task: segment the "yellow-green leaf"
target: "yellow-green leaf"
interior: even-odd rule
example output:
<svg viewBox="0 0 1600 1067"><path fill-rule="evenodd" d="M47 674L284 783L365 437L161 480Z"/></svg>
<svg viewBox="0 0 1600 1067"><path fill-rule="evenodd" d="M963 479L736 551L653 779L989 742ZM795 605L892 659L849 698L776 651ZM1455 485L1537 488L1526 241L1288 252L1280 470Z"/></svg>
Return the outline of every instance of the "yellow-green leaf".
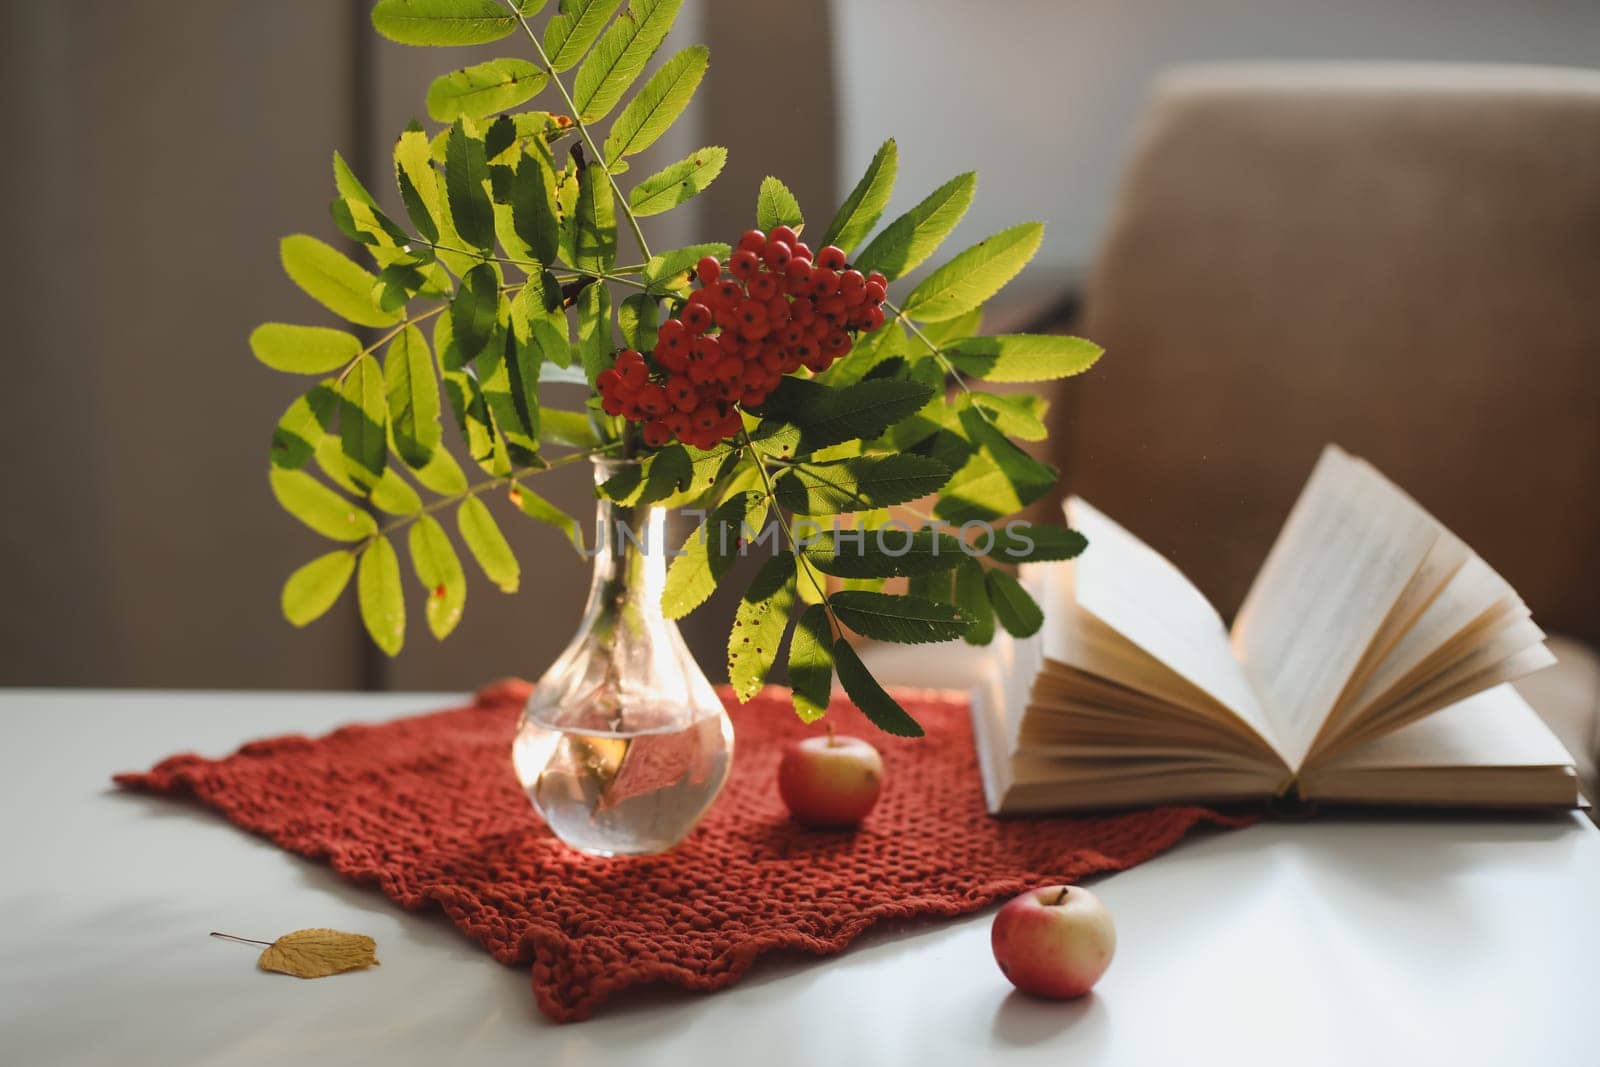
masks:
<svg viewBox="0 0 1600 1067"><path fill-rule="evenodd" d="M308 462L332 425L339 401L335 379L326 379L294 401L279 421L273 432L270 453L273 466L285 469L299 469Z"/></svg>
<svg viewBox="0 0 1600 1067"><path fill-rule="evenodd" d="M719 146L708 146L646 178L629 192L630 207L636 217L647 217L662 213L687 202L710 185L723 169L727 158L727 149Z"/></svg>
<svg viewBox="0 0 1600 1067"><path fill-rule="evenodd" d="M441 439L439 390L432 359L425 336L416 326L409 326L394 338L386 350L383 369L388 413L396 450L409 466L420 469L428 464Z"/></svg>
<svg viewBox="0 0 1600 1067"><path fill-rule="evenodd" d="M486 183L489 177L485 145L483 140L467 133L462 119L457 118L447 139L445 176L446 196L450 214L456 232L470 245L485 252L493 252L496 240L493 209Z"/></svg>
<svg viewBox="0 0 1600 1067"><path fill-rule="evenodd" d="M275 498L285 510L316 532L332 539L349 542L359 541L377 532L376 523L372 516L356 504L323 485L306 472L273 469L268 474Z"/></svg>
<svg viewBox="0 0 1600 1067"><path fill-rule="evenodd" d="M256 358L270 368L284 372L306 374L323 374L342 367L361 353L362 345L359 339L345 331L323 327L294 325L279 323L267 323L255 328L250 335L249 344Z"/></svg>
<svg viewBox="0 0 1600 1067"><path fill-rule="evenodd" d="M348 550L337 550L314 559L294 571L287 580L281 593L281 609L286 620L297 627L303 627L326 613L340 596L355 569L356 556Z"/></svg>
<svg viewBox="0 0 1600 1067"><path fill-rule="evenodd" d="M465 575L458 556L442 526L430 514L419 517L411 527L408 537L408 546L415 574L424 588L426 621L435 637L441 640L454 630L461 617L466 597Z"/></svg>
<svg viewBox="0 0 1600 1067"><path fill-rule="evenodd" d="M974 337L954 342L945 352L948 359L960 372L993 382L1041 382L1075 375L1089 369L1104 352L1100 346L1081 338L1063 335L1012 334L989 337Z"/></svg>
<svg viewBox="0 0 1600 1067"><path fill-rule="evenodd" d="M341 390L340 435L348 472L358 483L369 485L382 475L386 464L387 452L386 424L387 414L383 375L376 359L370 355L363 355L346 377Z"/></svg>
<svg viewBox="0 0 1600 1067"><path fill-rule="evenodd" d="M358 567L357 584L360 613L365 627L375 644L390 657L398 654L404 643L405 617L404 597L397 557L389 538L381 535L370 541L362 553Z"/></svg>
<svg viewBox="0 0 1600 1067"><path fill-rule="evenodd" d="M832 631L825 608L819 603L808 606L800 615L791 638L788 661L788 676L794 708L798 716L807 723L816 721L826 714L831 694L833 674ZM808 584L802 578L801 587Z"/></svg>
<svg viewBox="0 0 1600 1067"><path fill-rule="evenodd" d="M691 100L707 69L709 50L697 44L680 52L662 66L628 104L613 124L604 147L605 158L611 162L642 152L657 140L682 113Z"/></svg>
<svg viewBox="0 0 1600 1067"><path fill-rule="evenodd" d="M599 44L582 63L574 80L573 100L584 123L594 123L609 113L647 64L666 36L681 6L682 0L632 0L627 9L606 31Z"/></svg>
<svg viewBox="0 0 1600 1067"><path fill-rule="evenodd" d="M980 306L1015 276L1037 252L1043 237L1044 224L1033 222L1010 227L965 250L924 279L907 298L903 306L904 314L912 319L939 321L958 317Z"/></svg>
<svg viewBox="0 0 1600 1067"><path fill-rule="evenodd" d="M426 103L429 114L436 122L449 123L460 117L483 118L522 104L534 97L549 82L546 72L526 60L500 57L451 72L434 79L427 92Z"/></svg>
<svg viewBox="0 0 1600 1067"><path fill-rule="evenodd" d="M561 0L558 14L547 23L543 39L544 50L554 71L563 72L576 65L593 44L605 24L620 5L620 0Z"/></svg>
<svg viewBox="0 0 1600 1067"><path fill-rule="evenodd" d="M377 278L345 255L317 238L302 234L284 237L280 243L280 257L285 272L306 293L334 313L355 324L367 326L388 326L400 320L398 311L385 311L374 302L373 291Z"/></svg>
<svg viewBox="0 0 1600 1067"><path fill-rule="evenodd" d="M794 599L795 557L786 551L770 558L762 567L746 591L737 610L727 647L730 684L741 703L750 700L763 686L781 645Z"/></svg>
<svg viewBox="0 0 1600 1067"><path fill-rule="evenodd" d="M465 475L455 458L443 446L435 449L426 465L413 471L419 483L440 496L454 496L467 492L468 485Z"/></svg>
<svg viewBox="0 0 1600 1067"><path fill-rule="evenodd" d="M484 573L502 592L511 593L517 591L520 583L520 567L504 536L489 510L478 497L467 497L457 509L458 529L466 545Z"/></svg>
<svg viewBox="0 0 1600 1067"><path fill-rule="evenodd" d="M776 177L767 176L759 186L756 212L757 226L764 231L782 225L789 226L798 232L804 227L804 220L798 201L784 183Z"/></svg>
<svg viewBox="0 0 1600 1067"><path fill-rule="evenodd" d="M502 39L514 32L518 24L517 16L495 0L378 0L371 13L372 26L383 36L402 44L420 46L456 46L488 43ZM526 0L520 5L528 14L542 6L543 0Z"/></svg>
<svg viewBox="0 0 1600 1067"><path fill-rule="evenodd" d="M969 171L950 180L905 214L889 224L854 258L854 266L864 272L879 270L892 281L912 271L929 257L962 219L973 199L977 176Z"/></svg>
<svg viewBox="0 0 1600 1067"><path fill-rule="evenodd" d="M896 142L891 138L882 145L874 156L863 176L843 203L818 244L818 248L833 244L848 253L873 229L890 199L896 179L898 158Z"/></svg>

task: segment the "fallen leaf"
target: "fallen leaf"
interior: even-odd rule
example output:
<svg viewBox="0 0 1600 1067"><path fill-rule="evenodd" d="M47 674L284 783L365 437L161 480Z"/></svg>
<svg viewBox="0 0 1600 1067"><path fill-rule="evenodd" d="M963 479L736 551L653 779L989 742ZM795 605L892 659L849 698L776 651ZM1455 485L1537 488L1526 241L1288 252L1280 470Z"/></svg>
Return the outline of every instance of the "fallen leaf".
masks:
<svg viewBox="0 0 1600 1067"><path fill-rule="evenodd" d="M261 969L306 978L316 978L376 965L375 942L371 937L322 928L297 930L279 938L262 951L257 964Z"/></svg>

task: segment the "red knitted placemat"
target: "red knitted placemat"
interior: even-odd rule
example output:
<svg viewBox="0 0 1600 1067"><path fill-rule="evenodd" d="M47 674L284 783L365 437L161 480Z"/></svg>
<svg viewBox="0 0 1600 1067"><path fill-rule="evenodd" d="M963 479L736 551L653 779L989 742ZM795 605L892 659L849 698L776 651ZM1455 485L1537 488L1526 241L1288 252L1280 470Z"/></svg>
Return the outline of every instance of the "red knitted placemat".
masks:
<svg viewBox="0 0 1600 1067"><path fill-rule="evenodd" d="M1251 821L1189 806L1094 817L998 820L985 813L965 701L904 692L900 699L928 732L917 741L877 733L852 706L837 701L828 718L843 732L869 737L886 759L886 785L878 807L857 832L808 831L788 820L774 784L781 743L809 732L775 690L733 709L737 750L727 786L712 811L684 843L662 856L607 860L588 858L563 847L536 817L513 775L508 749L527 686L517 682L485 688L472 706L342 729L318 739L288 736L254 742L220 761L185 753L115 781L129 788L192 795L238 825L380 890L408 909L436 906L502 963L532 964L533 993L546 1016L565 1021L584 1019L610 995L635 984L663 981L698 991L734 983L761 954L778 948L832 955L880 920L960 915L1031 887L1133 866L1170 847L1198 822L1237 827Z"/></svg>

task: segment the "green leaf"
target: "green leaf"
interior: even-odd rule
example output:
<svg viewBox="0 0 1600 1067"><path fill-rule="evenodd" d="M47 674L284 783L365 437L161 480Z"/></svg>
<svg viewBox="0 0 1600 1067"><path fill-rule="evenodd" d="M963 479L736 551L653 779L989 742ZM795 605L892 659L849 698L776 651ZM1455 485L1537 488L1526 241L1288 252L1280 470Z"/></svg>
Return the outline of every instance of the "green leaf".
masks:
<svg viewBox="0 0 1600 1067"><path fill-rule="evenodd" d="M896 142L891 138L880 147L862 177L842 205L822 237L818 247L834 245L849 253L874 228L890 199L896 179L898 156Z"/></svg>
<svg viewBox="0 0 1600 1067"><path fill-rule="evenodd" d="M273 470L268 473L273 495L286 511L317 533L335 540L350 542L360 541L376 533L377 525L372 516L356 504L323 485L304 471Z"/></svg>
<svg viewBox="0 0 1600 1067"><path fill-rule="evenodd" d="M280 254L284 271L301 289L331 311L358 325L387 326L400 320L396 312L382 310L373 301L372 291L378 280L373 275L333 247L309 235L297 234L281 239Z"/></svg>
<svg viewBox="0 0 1600 1067"><path fill-rule="evenodd" d="M1038 632L1043 623L1043 612L1028 592L1009 573L996 569L988 569L985 573L986 589L995 614L1002 626L1011 634L1018 637L1028 637Z"/></svg>
<svg viewBox="0 0 1600 1067"><path fill-rule="evenodd" d="M906 591L910 594L941 602L953 602L955 571L940 571L909 576Z"/></svg>
<svg viewBox="0 0 1600 1067"><path fill-rule="evenodd" d="M496 337L498 322L500 276L492 264L482 263L467 273L450 305L449 318L454 350L451 354L440 348L441 362L445 369L454 370L477 359Z"/></svg>
<svg viewBox="0 0 1600 1067"><path fill-rule="evenodd" d="M588 273L608 273L615 264L617 236L613 197L611 185L602 168L592 164L580 170L578 204L574 215L573 266Z"/></svg>
<svg viewBox="0 0 1600 1067"><path fill-rule="evenodd" d="M780 225L786 225L798 232L804 225L804 219L798 202L790 190L777 177L769 176L764 178L759 189L756 210L757 226L766 232Z"/></svg>
<svg viewBox="0 0 1600 1067"><path fill-rule="evenodd" d="M961 413L960 420L969 440L977 449L948 481L935 508L935 515L954 523L993 519L1016 512L1049 492L1055 485L1059 473L1054 468L1033 458L1007 439L976 411L969 408Z"/></svg>
<svg viewBox="0 0 1600 1067"><path fill-rule="evenodd" d="M965 401L982 409L988 416L990 421L1005 435L1027 441L1041 441L1047 439L1048 431L1043 419L1048 407L1048 400L1036 394L999 395L977 392L961 394Z"/></svg>
<svg viewBox="0 0 1600 1067"><path fill-rule="evenodd" d="M548 272L531 268L528 280L511 303L511 323L518 343L532 346L543 359L559 367L565 367L571 364L570 325L564 310L560 284Z"/></svg>
<svg viewBox="0 0 1600 1067"><path fill-rule="evenodd" d="M481 119L524 103L539 93L548 82L548 74L533 64L522 59L503 58L491 60L451 72L434 79L426 94L426 106L431 118L443 124L462 117Z"/></svg>
<svg viewBox="0 0 1600 1067"><path fill-rule="evenodd" d="M823 515L865 510L907 502L937 491L951 477L948 468L933 460L919 455L896 455L854 458L830 463L807 464L787 470L775 486L778 504L793 511L810 515Z"/></svg>
<svg viewBox="0 0 1600 1067"><path fill-rule="evenodd" d="M995 531L995 542L989 554L992 559L1012 563L1065 560L1078 556L1087 546L1087 539L1078 531L1062 527L1040 526L1016 519Z"/></svg>
<svg viewBox="0 0 1600 1067"><path fill-rule="evenodd" d="M333 167L336 189L340 197L357 201L371 207L376 207L376 201L352 170L339 152L335 151L333 155Z"/></svg>
<svg viewBox="0 0 1600 1067"><path fill-rule="evenodd" d="M393 547L387 536L378 536L365 547L360 557L357 579L358 600L362 621L375 644L390 657L397 655L403 646L405 625L405 607L398 561Z"/></svg>
<svg viewBox="0 0 1600 1067"><path fill-rule="evenodd" d="M646 217L663 213L688 201L708 187L723 169L727 158L727 149L719 146L710 146L699 150L643 180L629 192L630 207L636 217Z"/></svg>
<svg viewBox="0 0 1600 1067"><path fill-rule="evenodd" d="M415 468L425 468L441 441L440 406L438 385L426 339L416 326L408 326L390 344L385 354L384 376L388 413L396 450L406 463Z"/></svg>
<svg viewBox="0 0 1600 1067"><path fill-rule="evenodd" d="M322 327L267 323L255 328L250 335L249 344L256 358L270 368L291 373L322 374L340 368L361 354L363 344L353 335L341 330Z"/></svg>
<svg viewBox="0 0 1600 1067"><path fill-rule="evenodd" d="M386 424L387 412L383 373L375 358L366 354L360 358L345 379L341 390L340 433L343 453L348 462L346 470L359 482L365 484L367 475L373 483L384 471L387 453Z"/></svg>
<svg viewBox="0 0 1600 1067"><path fill-rule="evenodd" d="M540 263L549 264L554 262L558 254L559 226L555 175L549 164L540 153L536 152L522 156L511 179L510 204L514 233L528 248Z"/></svg>
<svg viewBox="0 0 1600 1067"><path fill-rule="evenodd" d="M795 560L792 554L784 552L769 559L762 567L746 591L737 609L727 648L729 679L736 696L743 703L751 699L763 686L782 644L794 598Z"/></svg>
<svg viewBox="0 0 1600 1067"><path fill-rule="evenodd" d="M961 637L968 623L954 606L909 595L899 596L881 593L847 589L833 594L828 600L834 614L840 622L863 636L879 640L910 644L946 641Z"/></svg>
<svg viewBox="0 0 1600 1067"><path fill-rule="evenodd" d="M489 43L509 36L518 25L517 17L495 0L378 0L371 13L372 25L384 37L402 44L421 46L453 46ZM531 3L524 1L521 8L536 10L543 2Z"/></svg>
<svg viewBox="0 0 1600 1067"><path fill-rule="evenodd" d="M627 9L606 31L599 44L580 65L574 83L573 98L582 122L593 123L609 113L647 64L665 38L681 6L682 0L632 0Z"/></svg>
<svg viewBox="0 0 1600 1067"><path fill-rule="evenodd" d="M463 612L466 595L465 575L460 560L443 527L430 514L419 517L409 530L408 547L414 571L424 590L426 620L435 638L442 640L457 626Z"/></svg>
<svg viewBox="0 0 1600 1067"><path fill-rule="evenodd" d="M945 350L946 356L956 369L970 376L996 382L1036 382L1060 379L1078 374L1093 366L1103 352L1102 348L1085 339L1064 335L1013 334L990 337L974 337L958 341Z"/></svg>
<svg viewBox="0 0 1600 1067"><path fill-rule="evenodd" d="M541 406L540 440L585 450L598 448L601 444L587 413L562 410Z"/></svg>
<svg viewBox="0 0 1600 1067"><path fill-rule="evenodd" d="M452 126L447 143L445 172L447 201L455 230L470 246L492 254L496 239L493 210L486 182L489 176L485 145L483 141L466 133L463 120L458 118Z"/></svg>
<svg viewBox="0 0 1600 1067"><path fill-rule="evenodd" d="M937 189L911 210L891 223L856 256L854 266L863 272L880 271L892 281L908 273L928 258L961 220L971 203L975 191L976 175L969 172L958 176Z"/></svg>
<svg viewBox="0 0 1600 1067"><path fill-rule="evenodd" d="M397 472L393 465L389 465L371 488L368 498L374 506L391 515L404 516L414 515L422 511L422 501L417 493Z"/></svg>
<svg viewBox="0 0 1600 1067"><path fill-rule="evenodd" d="M578 298L577 349L587 384L593 389L597 375L612 364L611 296L605 284L595 283L585 288Z"/></svg>
<svg viewBox="0 0 1600 1067"><path fill-rule="evenodd" d="M759 410L763 417L774 417L797 425L802 432L801 454L851 440L876 438L890 426L918 411L934 396L934 389L920 382L890 379L875 379L840 388L834 388L806 379L785 377Z"/></svg>
<svg viewBox="0 0 1600 1067"><path fill-rule="evenodd" d="M314 559L294 571L285 582L280 598L281 610L286 620L296 627L303 627L325 614L339 598L355 569L356 557L351 551L337 550Z"/></svg>
<svg viewBox="0 0 1600 1067"><path fill-rule="evenodd" d="M513 503L526 515L534 520L553 527L561 531L580 553L584 550L583 535L575 519L527 487L514 483L510 496Z"/></svg>
<svg viewBox="0 0 1600 1067"><path fill-rule="evenodd" d="M930 530L911 530L903 525L897 524L859 531L830 531L804 548L806 558L822 573L843 578L884 578L910 576L953 569L967 558L960 539Z"/></svg>
<svg viewBox="0 0 1600 1067"><path fill-rule="evenodd" d="M808 723L815 722L826 714L832 690L833 662L831 651L832 633L825 609L818 603L809 606L800 614L791 637L787 665L788 677L794 708L801 720Z"/></svg>
<svg viewBox="0 0 1600 1067"><path fill-rule="evenodd" d="M922 737L925 731L876 681L847 641L841 637L833 644L833 656L841 683L852 702L877 726L886 733L906 737Z"/></svg>
<svg viewBox="0 0 1600 1067"><path fill-rule="evenodd" d="M641 352L651 351L655 348L660 314L659 299L647 293L636 293L626 298L618 311L618 328L627 346Z"/></svg>
<svg viewBox="0 0 1600 1067"><path fill-rule="evenodd" d="M592 45L607 22L620 5L621 0L561 0L558 14L547 24L543 39L543 47L553 69L559 74L575 66Z"/></svg>
<svg viewBox="0 0 1600 1067"><path fill-rule="evenodd" d="M441 496L456 496L465 493L468 488L466 477L454 457L444 447L438 447L433 452L427 464L413 472L418 481L432 492Z"/></svg>
<svg viewBox="0 0 1600 1067"><path fill-rule="evenodd" d="M724 260L731 252L730 246L722 243L704 243L671 250L653 256L645 265L643 280L654 291L685 288L689 283L689 276L700 259L708 255Z"/></svg>
<svg viewBox="0 0 1600 1067"><path fill-rule="evenodd" d="M738 543L745 527L756 529L766 510L765 500L757 492L744 492L731 497L703 520L689 536L669 566L661 601L664 613L671 619L680 619L702 604L713 593L739 553Z"/></svg>
<svg viewBox="0 0 1600 1067"><path fill-rule="evenodd" d="M974 559L964 561L956 573L954 593L956 604L968 622L963 638L969 645L987 646L993 639L995 631L994 614L986 587L985 568Z"/></svg>
<svg viewBox="0 0 1600 1067"><path fill-rule="evenodd" d="M680 116L691 100L707 69L709 50L697 44L680 52L665 63L626 106L613 124L604 146L605 158L611 162L642 152L655 142Z"/></svg>
<svg viewBox="0 0 1600 1067"><path fill-rule="evenodd" d="M332 426L339 401L335 379L326 379L295 400L280 419L273 433L270 454L273 466L287 470L299 469L309 461L321 440Z"/></svg>
<svg viewBox="0 0 1600 1067"><path fill-rule="evenodd" d="M1010 227L961 252L949 262L926 277L909 295L903 305L904 315L917 320L940 321L958 317L979 307L1014 277L1036 253L1042 241L1044 228L1042 223L1032 222Z"/></svg>
<svg viewBox="0 0 1600 1067"><path fill-rule="evenodd" d="M486 577L505 593L517 592L520 582L520 567L503 534L485 504L476 496L468 496L457 509L457 521L460 534Z"/></svg>
<svg viewBox="0 0 1600 1067"><path fill-rule="evenodd" d="M653 504L688 489L693 479L693 465L686 448L678 444L671 444L647 457L642 462L625 465L601 486L602 494L618 503L630 506Z"/></svg>

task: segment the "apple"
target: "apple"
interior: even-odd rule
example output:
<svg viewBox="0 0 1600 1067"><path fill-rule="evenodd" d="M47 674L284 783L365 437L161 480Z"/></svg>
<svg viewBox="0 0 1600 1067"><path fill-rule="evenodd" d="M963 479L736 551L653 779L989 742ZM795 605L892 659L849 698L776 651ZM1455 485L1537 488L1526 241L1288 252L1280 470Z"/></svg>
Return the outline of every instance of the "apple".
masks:
<svg viewBox="0 0 1600 1067"><path fill-rule="evenodd" d="M1020 991L1042 997L1065 1000L1083 995L1091 989L1109 967L1115 948L1115 931L1109 911L1090 891L1076 886L1049 886L1028 891L1006 903L995 917L991 932L992 951L1002 972Z"/></svg>
<svg viewBox="0 0 1600 1067"><path fill-rule="evenodd" d="M778 784L780 795L794 817L806 825L823 828L845 828L857 826L877 803L884 775L884 766L879 752L865 740L835 735L831 729L826 737L809 737L791 744L785 749L778 769Z"/></svg>

